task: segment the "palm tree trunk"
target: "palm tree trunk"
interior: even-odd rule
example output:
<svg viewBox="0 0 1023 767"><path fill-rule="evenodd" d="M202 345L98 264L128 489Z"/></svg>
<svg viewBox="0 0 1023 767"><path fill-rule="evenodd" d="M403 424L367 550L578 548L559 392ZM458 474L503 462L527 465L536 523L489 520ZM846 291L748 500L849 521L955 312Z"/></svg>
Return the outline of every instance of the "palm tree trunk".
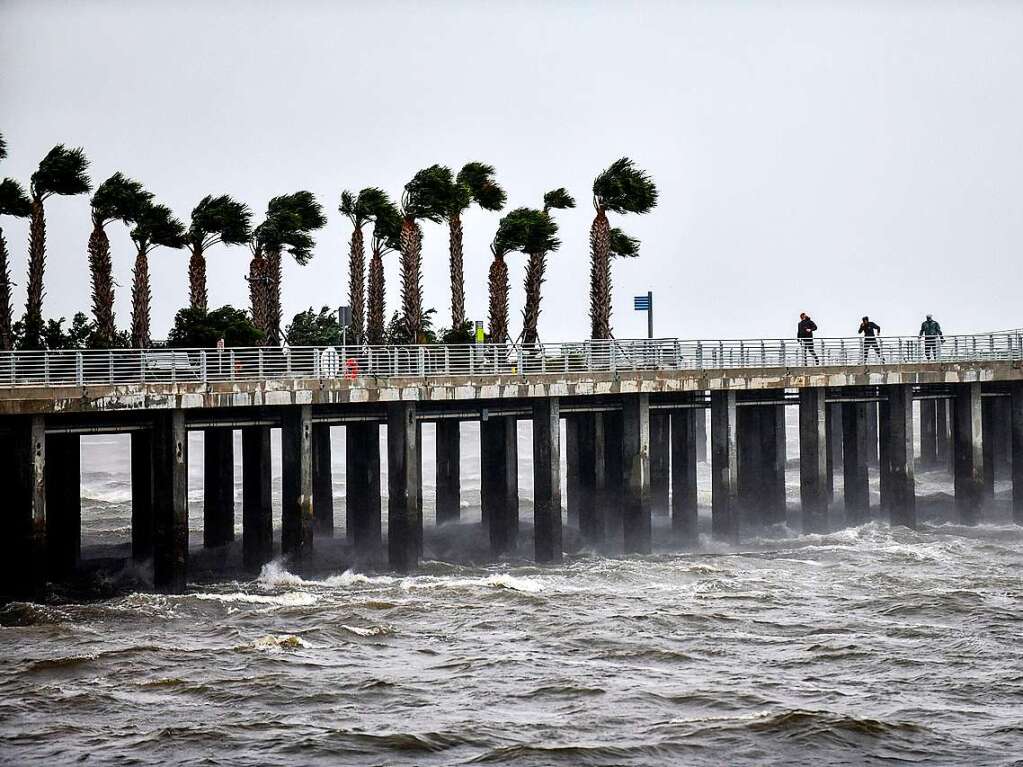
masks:
<svg viewBox="0 0 1023 767"><path fill-rule="evenodd" d="M524 325L523 332L523 344L535 344L538 339L538 321L541 310L540 308L542 285L545 281L546 253L530 254L527 264L525 280L525 306L523 312Z"/></svg>
<svg viewBox="0 0 1023 767"><path fill-rule="evenodd" d="M147 348L151 345L150 328L151 291L148 267L148 253L143 249L138 251L133 271L131 332L132 346L136 348Z"/></svg>
<svg viewBox="0 0 1023 767"><path fill-rule="evenodd" d="M611 337L610 319L611 315L611 272L610 249L610 228L606 213L602 208L598 208L597 214L592 225L590 237L591 253L591 279L590 298L591 338L605 340Z"/></svg>
<svg viewBox="0 0 1023 767"><path fill-rule="evenodd" d="M26 309L24 321L24 330L23 349L41 349L43 328L42 309L44 290L45 250L45 217L43 201L34 196L31 203L29 256Z"/></svg>
<svg viewBox="0 0 1023 767"><path fill-rule="evenodd" d="M381 249L374 246L369 264L368 283L367 339L369 344L383 344L385 340L385 276Z"/></svg>
<svg viewBox="0 0 1023 767"><path fill-rule="evenodd" d="M10 275L6 242L1 228L0 230L0 350L9 351L13 349L11 289Z"/></svg>
<svg viewBox="0 0 1023 767"><path fill-rule="evenodd" d="M206 263L202 245L192 245L188 269L189 273L190 305L192 309L199 309L206 313L208 306Z"/></svg>
<svg viewBox="0 0 1023 767"><path fill-rule="evenodd" d="M360 226L356 226L351 237L349 265L349 301L351 312L351 337L355 343L360 343L364 340L365 320L365 255L363 231Z"/></svg>
<svg viewBox="0 0 1023 767"><path fill-rule="evenodd" d="M456 213L449 218L449 258L451 289L451 329L455 330L460 328L465 322L464 274L463 255L463 232L460 215Z"/></svg>
<svg viewBox="0 0 1023 767"><path fill-rule="evenodd" d="M422 330L422 308L421 265L422 229L414 219L406 218L403 223L400 238L400 269L402 308L405 325L412 343L420 343Z"/></svg>
<svg viewBox="0 0 1023 767"><path fill-rule="evenodd" d="M495 343L503 343L508 335L508 306L509 284L507 264L502 256L496 254L489 270L489 310L490 342Z"/></svg>
<svg viewBox="0 0 1023 767"><path fill-rule="evenodd" d="M281 298L282 276L282 260L280 250L271 250L266 256L266 305L265 314L267 326L267 345L279 347L281 339L281 317L282 313Z"/></svg>
<svg viewBox="0 0 1023 767"><path fill-rule="evenodd" d="M261 252L254 254L250 262L250 269L248 279L250 298L250 309L253 323L264 335L264 340L268 335L266 316L266 263Z"/></svg>
<svg viewBox="0 0 1023 767"><path fill-rule="evenodd" d="M109 240L103 224L96 224L90 236L88 247L92 292L93 311L96 327L95 345L99 348L110 348L113 344L116 333L114 309L114 285Z"/></svg>

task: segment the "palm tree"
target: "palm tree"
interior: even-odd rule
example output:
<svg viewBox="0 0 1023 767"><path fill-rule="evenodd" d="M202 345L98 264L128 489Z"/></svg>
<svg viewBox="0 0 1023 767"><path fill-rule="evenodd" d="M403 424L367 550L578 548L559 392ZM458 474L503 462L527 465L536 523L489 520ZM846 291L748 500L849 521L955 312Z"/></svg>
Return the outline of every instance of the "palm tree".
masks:
<svg viewBox="0 0 1023 767"><path fill-rule="evenodd" d="M295 193L273 198L269 203L265 220L253 232L251 243L254 258L250 270L250 296L253 302L253 320L266 336L268 345L280 345L282 262L282 252L286 249L301 266L311 261L314 240L309 233L325 226L326 220L322 208L310 191L300 191Z"/></svg>
<svg viewBox="0 0 1023 767"><path fill-rule="evenodd" d="M646 213L656 206L658 194L655 184L645 172L636 167L628 157L622 157L597 176L593 185L593 202L596 212L590 235L591 257L590 315L591 323L591 337L595 339L608 339L612 336L610 320L612 311L611 290L611 230L606 212L623 213Z"/></svg>
<svg viewBox="0 0 1023 767"><path fill-rule="evenodd" d="M349 218L354 228L350 241L349 262L349 303L351 311L351 336L356 343L361 343L365 337L366 279L365 248L364 244L363 227L370 219L377 208L385 202L390 204L384 191L378 188L363 188L357 196L347 190L342 193L339 211Z"/></svg>
<svg viewBox="0 0 1023 767"><path fill-rule="evenodd" d="M508 339L508 305L509 285L508 270L505 258L509 253L522 250L528 240L530 228L537 224L537 216L543 216L543 213L527 208L519 208L510 212L500 220L498 228L491 246L491 251L494 257L490 267L488 280L489 296L489 315L488 320L491 343L502 343Z"/></svg>
<svg viewBox="0 0 1023 767"><path fill-rule="evenodd" d="M522 339L524 344L535 344L538 339L538 330L542 285L545 280L547 254L556 250L560 243L555 239L558 229L557 225L550 217L550 210L555 209L575 208L575 200L563 187L545 193L543 213L547 218L547 225L534 226L531 240L524 252L528 254L525 282L525 306L523 312L523 328Z"/></svg>
<svg viewBox="0 0 1023 767"><path fill-rule="evenodd" d="M98 187L91 200L91 213L93 228L88 244L88 249L92 291L93 312L95 320L95 333L92 343L99 348L110 348L114 343L116 332L114 309L114 283L109 239L104 227L112 221L119 220L126 224L134 223L142 211L151 204L152 194L144 190L141 183L126 177L118 171Z"/></svg>
<svg viewBox="0 0 1023 767"><path fill-rule="evenodd" d="M13 347L11 289L11 283L7 248L2 229L0 227L0 350L9 352ZM0 217L5 215L20 218L28 217L31 213L31 202L20 184L12 178L5 178L0 183ZM0 161L7 157L6 143L0 134Z"/></svg>
<svg viewBox="0 0 1023 767"><path fill-rule="evenodd" d="M371 241L371 255L368 276L367 321L367 340L369 344L384 344L386 340L385 315L385 279L383 261L383 255L399 249L402 224L400 210L384 195L369 215L374 225Z"/></svg>
<svg viewBox="0 0 1023 767"><path fill-rule="evenodd" d="M137 252L133 273L131 331L131 340L133 348L146 348L151 345L150 322L151 289L149 277L148 256L157 247L182 248L185 244L186 231L183 223L174 217L170 209L163 205L149 203L137 214L135 225L131 231L131 237L136 246Z"/></svg>
<svg viewBox="0 0 1023 767"><path fill-rule="evenodd" d="M417 220L424 219L439 223L448 209L453 182L451 171L446 167L435 165L418 172L404 188L401 207L402 225L399 244L402 311L403 320L406 324L407 335L416 344L422 339L422 332L422 230Z"/></svg>
<svg viewBox="0 0 1023 767"><path fill-rule="evenodd" d="M478 162L469 162L459 171L450 195L446 216L449 226L449 260L451 287L451 330L460 329L466 324L464 286L462 213L474 202L484 210L497 211L502 209L506 201L506 192L495 182L493 166Z"/></svg>
<svg viewBox="0 0 1023 767"><path fill-rule="evenodd" d="M239 245L248 242L251 235L251 212L248 206L226 195L215 197L206 195L191 212L191 222L186 237L187 245L191 253L189 261L189 287L191 308L205 312L208 308L207 277L205 251L216 244Z"/></svg>
<svg viewBox="0 0 1023 767"><path fill-rule="evenodd" d="M68 149L63 145L57 145L45 156L32 176L30 185L31 211L26 310L24 320L24 349L41 349L43 328L42 307L44 292L45 253L45 200L54 195L75 195L90 192L91 182L87 173L89 163L81 148Z"/></svg>

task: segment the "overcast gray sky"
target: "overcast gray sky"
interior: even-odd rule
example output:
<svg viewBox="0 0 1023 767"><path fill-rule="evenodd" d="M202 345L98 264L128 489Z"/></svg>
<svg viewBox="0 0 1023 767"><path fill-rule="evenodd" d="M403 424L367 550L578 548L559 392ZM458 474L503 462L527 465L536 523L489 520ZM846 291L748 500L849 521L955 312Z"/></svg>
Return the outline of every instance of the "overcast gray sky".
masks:
<svg viewBox="0 0 1023 767"><path fill-rule="evenodd" d="M286 264L283 293L286 318L305 307L345 303L347 223L336 210L341 191L377 184L395 195L421 166L480 160L495 164L512 206L539 206L544 190L566 185L580 206L558 215L564 246L551 260L540 331L547 341L588 335L588 239L592 177L612 160L626 154L651 173L661 190L660 204L650 215L616 217L614 223L642 240L642 258L614 265L614 329L618 338L645 335L645 315L631 310L631 296L654 289L658 335L706 338L792 336L799 310L810 311L826 335L854 335L860 315L868 312L889 333L915 333L924 312L932 311L949 332L1017 327L1023 239L1023 3L1015 2L482 2L156 2L0 0L0 126L11 151L0 172L27 181L39 159L57 142L85 147L96 183L119 170L139 179L184 219L205 193L231 193L261 214L270 196L306 188L317 194L330 214L309 267ZM86 247L90 227L87 198L49 201L46 315L66 315L90 307ZM464 218L469 316L485 318L488 247L499 216L473 210ZM152 255L154 335L163 337L176 309L187 303L186 255L161 249ZM247 249L238 247L210 252L210 303L247 307ZM425 224L425 301L448 319L446 227ZM112 224L119 326L129 325L132 249L124 227ZM21 314L28 223L4 219ZM522 258L512 257L514 333L520 326ZM397 303L397 264L388 263L389 315Z"/></svg>

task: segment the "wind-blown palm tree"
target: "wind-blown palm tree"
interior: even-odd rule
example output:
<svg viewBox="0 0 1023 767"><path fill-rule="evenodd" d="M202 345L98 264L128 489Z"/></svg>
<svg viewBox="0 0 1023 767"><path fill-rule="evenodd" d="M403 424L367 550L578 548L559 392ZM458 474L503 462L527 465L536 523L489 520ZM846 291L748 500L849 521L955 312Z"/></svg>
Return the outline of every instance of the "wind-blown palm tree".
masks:
<svg viewBox="0 0 1023 767"><path fill-rule="evenodd" d="M400 210L384 195L369 215L374 224L371 242L371 255L368 272L367 303L367 343L372 344L384 344L386 338L385 315L385 278L383 262L383 255L399 249L402 224Z"/></svg>
<svg viewBox="0 0 1023 767"><path fill-rule="evenodd" d="M501 219L491 247L493 258L489 271L488 285L489 291L489 310L488 323L491 343L502 343L508 339L509 311L508 301L509 289L508 269L506 257L509 253L522 250L528 240L530 229L538 224L538 216L546 216L542 212L527 208L519 208L510 212Z"/></svg>
<svg viewBox="0 0 1023 767"><path fill-rule="evenodd" d="M550 217L550 210L555 209L575 208L575 200L563 187L545 193L543 214L547 217L547 222L533 228L531 240L523 250L529 255L525 278L525 305L523 311L523 327L522 340L524 344L535 344L538 339L538 321L541 310L540 306L548 253L555 252L561 243L555 239L559 227Z"/></svg>
<svg viewBox="0 0 1023 767"><path fill-rule="evenodd" d="M389 203L385 192L378 188L371 187L363 189L356 195L348 191L343 191L339 209L351 222L354 228L350 241L349 260L349 303L351 311L351 336L355 343L360 343L365 339L366 281L366 269L363 227L371 218L374 210L385 201Z"/></svg>
<svg viewBox="0 0 1023 767"><path fill-rule="evenodd" d="M68 149L63 145L57 145L45 156L32 176L30 186L31 212L26 310L24 320L24 349L41 349L43 328L42 307L44 292L45 252L45 201L53 195L75 195L90 192L91 182L87 172L89 164L81 148Z"/></svg>
<svg viewBox="0 0 1023 767"><path fill-rule="evenodd" d="M295 193L273 198L268 205L266 218L254 231L250 242L253 252L249 278L254 322L266 335L268 345L280 345L282 265L280 261L285 248L301 266L310 262L315 241L309 233L325 226L326 220L322 208L310 191L300 191Z"/></svg>
<svg viewBox="0 0 1023 767"><path fill-rule="evenodd" d="M8 351L13 348L11 290L11 283L7 248L2 228L0 228L0 350ZM4 178L0 183L0 216L10 216L20 218L28 217L31 213L31 203L22 186L14 179ZM2 135L0 135L0 160L6 158L6 145Z"/></svg>
<svg viewBox="0 0 1023 767"><path fill-rule="evenodd" d="M191 221L186 238L190 253L189 268L190 308L207 311L208 305L206 250L216 244L235 245L245 244L251 236L251 212L248 206L226 195L214 197L207 194L191 212Z"/></svg>
<svg viewBox="0 0 1023 767"><path fill-rule="evenodd" d="M138 213L135 225L130 233L137 250L133 273L131 331L131 339L133 348L146 348L151 345L150 323L151 301L148 256L157 247L182 248L185 244L186 231L183 223L174 217L170 209L163 205L149 204Z"/></svg>
<svg viewBox="0 0 1023 767"><path fill-rule="evenodd" d="M465 312L462 214L473 202L488 211L500 211L506 202L506 192L495 182L493 166L478 162L469 162L459 171L450 195L446 216L449 226L449 261L451 288L451 329L456 330L464 326L466 322Z"/></svg>
<svg viewBox="0 0 1023 767"><path fill-rule="evenodd" d="M616 213L647 213L656 205L658 194L655 184L645 172L636 167L629 158L621 158L597 176L593 184L593 202L596 213L590 232L591 264L590 307L591 337L595 339L610 339L612 330L610 320L612 311L611 290L611 270L612 246L611 229L607 216L608 211Z"/></svg>
<svg viewBox="0 0 1023 767"><path fill-rule="evenodd" d="M421 218L439 224L448 208L453 181L450 169L437 164L418 172L404 188L401 205L402 225L400 237L400 266L402 314L408 337L418 344L423 337L422 316L422 229L418 222Z"/></svg>
<svg viewBox="0 0 1023 767"><path fill-rule="evenodd" d="M152 194L144 190L140 182L131 179L118 172L98 186L91 200L91 213L93 228L88 244L88 254L91 279L93 312L95 320L95 333L92 343L99 348L108 348L113 345L116 335L114 308L115 293L109 240L105 228L108 223L118 219L127 225L135 222L142 211L151 204Z"/></svg>

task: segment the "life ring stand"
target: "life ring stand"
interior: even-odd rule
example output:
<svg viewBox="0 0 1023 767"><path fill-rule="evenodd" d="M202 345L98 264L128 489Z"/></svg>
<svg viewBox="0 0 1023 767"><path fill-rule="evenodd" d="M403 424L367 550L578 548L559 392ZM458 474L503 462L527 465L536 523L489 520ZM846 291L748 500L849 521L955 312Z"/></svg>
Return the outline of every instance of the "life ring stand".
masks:
<svg viewBox="0 0 1023 767"><path fill-rule="evenodd" d="M344 372L344 377L346 380L353 381L357 379L360 373L360 367L358 361L354 358L347 358L344 364L345 371Z"/></svg>

